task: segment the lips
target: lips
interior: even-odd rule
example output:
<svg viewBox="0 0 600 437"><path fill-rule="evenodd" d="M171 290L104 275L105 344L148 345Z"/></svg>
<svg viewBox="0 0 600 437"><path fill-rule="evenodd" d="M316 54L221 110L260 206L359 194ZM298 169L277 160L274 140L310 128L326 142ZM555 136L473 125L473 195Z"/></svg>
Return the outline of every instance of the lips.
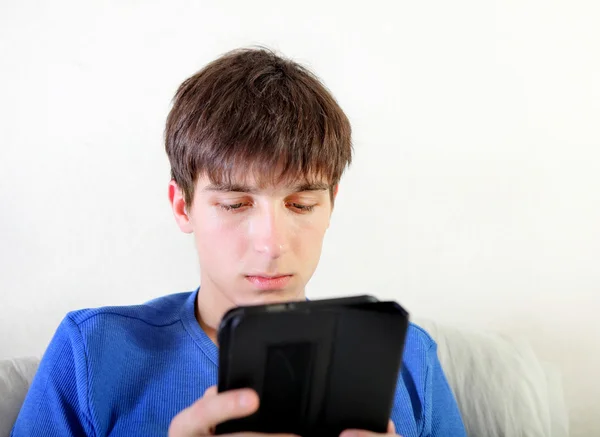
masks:
<svg viewBox="0 0 600 437"><path fill-rule="evenodd" d="M285 288L289 283L293 275L264 276L256 275L250 275L245 278L258 289L265 291L279 290Z"/></svg>

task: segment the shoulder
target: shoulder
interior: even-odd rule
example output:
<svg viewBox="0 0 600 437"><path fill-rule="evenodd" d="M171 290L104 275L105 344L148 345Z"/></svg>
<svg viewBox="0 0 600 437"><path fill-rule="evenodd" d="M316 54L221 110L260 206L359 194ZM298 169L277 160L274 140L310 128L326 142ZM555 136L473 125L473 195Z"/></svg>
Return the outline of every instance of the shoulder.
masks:
<svg viewBox="0 0 600 437"><path fill-rule="evenodd" d="M132 347L154 347L163 340L168 342L169 335L176 335L180 331L183 310L189 306L193 307L189 300L194 298L195 292L185 292L163 296L139 305L121 306L111 306L83 309L68 313L58 329L57 334L68 337L70 341L80 342L95 346L90 349L86 346L86 350L91 351L97 347L108 350L114 350L115 346L119 345L128 349Z"/></svg>
<svg viewBox="0 0 600 437"><path fill-rule="evenodd" d="M435 342L428 332L418 325L410 322L405 341L403 355L403 365L404 379L409 378L413 381L415 387L420 394L425 388L427 376L437 353L437 346Z"/></svg>
<svg viewBox="0 0 600 437"><path fill-rule="evenodd" d="M417 324L410 322L406 337L405 346L405 350L412 351L422 351L427 353L433 349L435 350L437 346L436 343L429 333L423 328Z"/></svg>
<svg viewBox="0 0 600 437"><path fill-rule="evenodd" d="M410 323L406 334L402 359L402 364L396 388L396 397L392 414L392 419L396 424L398 429L402 429L406 434L415 435L431 435L423 433L426 422L426 418L430 412L430 403L428 399L428 379L430 379L432 367L437 346L431 335L422 327L414 323Z"/></svg>
<svg viewBox="0 0 600 437"><path fill-rule="evenodd" d="M116 324L134 321L140 324L157 327L169 325L179 321L181 311L187 301L194 292L184 292L175 294L168 295L154 299L142 304L125 306L109 306L94 308L83 309L71 312L67 314L66 319L73 324L79 327L83 325L96 324L109 320Z"/></svg>
<svg viewBox="0 0 600 437"><path fill-rule="evenodd" d="M194 291L164 296L139 305L123 306L111 306L78 310L67 314L54 337L64 339L70 346L74 359L84 362L88 373L103 375L108 379L115 368L133 362L137 363L142 362L152 353L159 354L167 348L180 343L187 333L182 322L182 315L188 307L193 307Z"/></svg>

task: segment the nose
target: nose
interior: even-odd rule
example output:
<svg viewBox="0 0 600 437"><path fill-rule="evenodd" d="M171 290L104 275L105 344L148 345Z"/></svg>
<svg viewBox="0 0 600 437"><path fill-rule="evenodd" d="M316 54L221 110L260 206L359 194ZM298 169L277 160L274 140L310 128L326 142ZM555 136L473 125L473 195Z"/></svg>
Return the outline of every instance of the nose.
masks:
<svg viewBox="0 0 600 437"><path fill-rule="evenodd" d="M269 207L256 214L252 222L251 231L254 250L259 253L264 254L273 259L281 257L289 248L288 233L289 224L287 222L286 211L273 207Z"/></svg>

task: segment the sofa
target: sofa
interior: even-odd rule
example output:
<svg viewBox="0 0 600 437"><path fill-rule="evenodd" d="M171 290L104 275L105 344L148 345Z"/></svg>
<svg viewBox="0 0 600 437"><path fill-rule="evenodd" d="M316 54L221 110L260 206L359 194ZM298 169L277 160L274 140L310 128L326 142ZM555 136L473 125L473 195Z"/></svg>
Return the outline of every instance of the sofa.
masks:
<svg viewBox="0 0 600 437"><path fill-rule="evenodd" d="M554 365L540 361L527 342L521 339L508 338L494 333L463 329L444 325L427 320L417 320L416 323L426 329L437 342L440 360L457 400L469 437L565 437L569 435L568 416L562 388L560 370ZM8 436L38 365L38 357L23 357L0 361L0 437Z"/></svg>

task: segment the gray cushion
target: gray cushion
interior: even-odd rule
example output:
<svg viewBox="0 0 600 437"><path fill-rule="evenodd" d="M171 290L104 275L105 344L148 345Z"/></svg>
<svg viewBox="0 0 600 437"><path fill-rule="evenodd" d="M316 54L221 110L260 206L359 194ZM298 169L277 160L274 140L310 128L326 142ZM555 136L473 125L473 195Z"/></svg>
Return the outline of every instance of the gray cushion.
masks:
<svg viewBox="0 0 600 437"><path fill-rule="evenodd" d="M530 344L524 338L510 338L494 333L477 330L461 329L432 322L420 320L416 323L425 328L438 344L438 356L457 400L469 437L567 437L569 433L568 413L563 394L560 371L556 366L540 361Z"/></svg>
<svg viewBox="0 0 600 437"><path fill-rule="evenodd" d="M0 360L0 437L8 437L15 421L29 387L37 369L39 363L39 359L35 357L26 357L17 359Z"/></svg>

